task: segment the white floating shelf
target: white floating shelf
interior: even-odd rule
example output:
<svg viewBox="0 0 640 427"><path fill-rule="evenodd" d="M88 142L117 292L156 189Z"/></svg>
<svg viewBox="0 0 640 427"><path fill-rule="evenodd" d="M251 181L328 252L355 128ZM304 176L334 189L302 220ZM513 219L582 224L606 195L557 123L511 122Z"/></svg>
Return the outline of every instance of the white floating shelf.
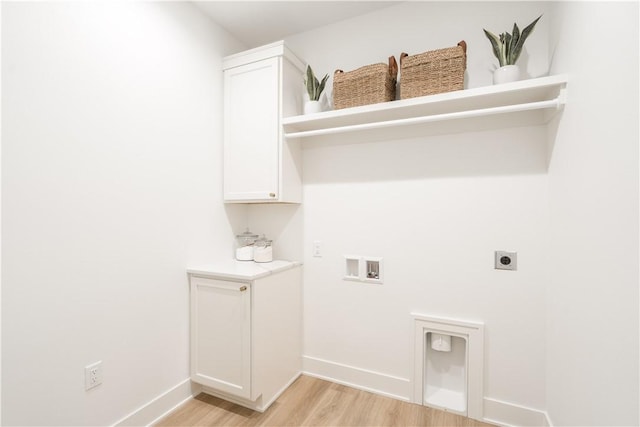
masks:
<svg viewBox="0 0 640 427"><path fill-rule="evenodd" d="M344 109L284 118L283 123L286 138L302 138L379 129L479 118L519 114L517 120L500 122L502 127L506 124L521 125L533 125L547 123L553 114L566 103L566 88L568 80L567 75L557 75L465 90Z"/></svg>

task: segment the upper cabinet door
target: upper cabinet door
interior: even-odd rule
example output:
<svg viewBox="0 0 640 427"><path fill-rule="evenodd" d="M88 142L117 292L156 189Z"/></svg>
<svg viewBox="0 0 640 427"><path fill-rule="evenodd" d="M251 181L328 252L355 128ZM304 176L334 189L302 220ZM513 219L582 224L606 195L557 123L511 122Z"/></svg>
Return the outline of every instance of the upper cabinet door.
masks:
<svg viewBox="0 0 640 427"><path fill-rule="evenodd" d="M228 203L262 203L267 202L302 203L302 159L300 145L293 139L284 139L282 127L282 117L294 116L302 112L302 106L304 63L286 47L282 40L268 45L235 54L223 58L224 82L224 201Z"/></svg>
<svg viewBox="0 0 640 427"><path fill-rule="evenodd" d="M280 58L274 57L227 69L224 74L224 201L277 201L279 197L279 151L280 127L279 70Z"/></svg>

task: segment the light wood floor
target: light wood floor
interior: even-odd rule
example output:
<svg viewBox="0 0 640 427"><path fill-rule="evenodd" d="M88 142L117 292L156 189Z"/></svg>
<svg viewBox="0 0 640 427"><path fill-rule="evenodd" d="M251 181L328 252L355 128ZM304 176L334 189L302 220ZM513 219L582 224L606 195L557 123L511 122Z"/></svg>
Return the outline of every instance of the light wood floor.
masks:
<svg viewBox="0 0 640 427"><path fill-rule="evenodd" d="M422 406L404 402L307 376L301 376L279 397L267 411L260 413L205 394L200 394L155 424L157 426L341 426L401 426L494 427L489 424Z"/></svg>

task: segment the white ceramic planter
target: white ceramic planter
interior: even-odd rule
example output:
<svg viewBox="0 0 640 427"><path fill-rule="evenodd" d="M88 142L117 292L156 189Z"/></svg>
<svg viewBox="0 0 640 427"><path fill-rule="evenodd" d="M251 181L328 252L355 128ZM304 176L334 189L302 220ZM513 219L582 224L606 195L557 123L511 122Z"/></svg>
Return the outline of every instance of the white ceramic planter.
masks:
<svg viewBox="0 0 640 427"><path fill-rule="evenodd" d="M306 101L304 104L304 114L312 114L322 112L322 105L320 101Z"/></svg>
<svg viewBox="0 0 640 427"><path fill-rule="evenodd" d="M506 65L495 70L493 76L493 80L494 84L499 84L513 82L520 80L520 70L518 65Z"/></svg>

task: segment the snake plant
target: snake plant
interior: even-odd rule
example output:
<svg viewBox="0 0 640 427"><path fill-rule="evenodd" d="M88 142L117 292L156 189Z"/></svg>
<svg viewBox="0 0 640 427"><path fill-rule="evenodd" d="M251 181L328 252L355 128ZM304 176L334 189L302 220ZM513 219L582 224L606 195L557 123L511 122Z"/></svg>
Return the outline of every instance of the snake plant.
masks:
<svg viewBox="0 0 640 427"><path fill-rule="evenodd" d="M494 54L499 61L500 66L511 65L515 65L516 62L521 54L524 43L531 33L539 19L543 16L541 15L521 31L519 29L515 22L511 34L507 32L501 33L499 37L483 28L485 34L491 43Z"/></svg>
<svg viewBox="0 0 640 427"><path fill-rule="evenodd" d="M326 82L329 76L328 74L323 77L321 82L317 79L311 67L308 64L306 72L305 84L309 96L309 100L314 101L318 101L323 90L324 90Z"/></svg>

